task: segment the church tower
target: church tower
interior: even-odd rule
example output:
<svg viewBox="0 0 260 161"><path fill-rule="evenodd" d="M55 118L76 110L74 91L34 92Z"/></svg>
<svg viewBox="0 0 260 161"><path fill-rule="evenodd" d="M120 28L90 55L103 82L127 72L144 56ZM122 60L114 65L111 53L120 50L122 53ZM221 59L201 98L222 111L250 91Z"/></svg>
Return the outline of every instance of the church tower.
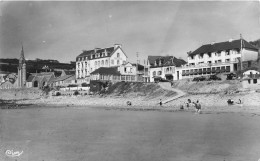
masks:
<svg viewBox="0 0 260 161"><path fill-rule="evenodd" d="M23 45L22 47L21 54L20 56L18 70L18 87L25 87L26 85L26 64L24 54Z"/></svg>

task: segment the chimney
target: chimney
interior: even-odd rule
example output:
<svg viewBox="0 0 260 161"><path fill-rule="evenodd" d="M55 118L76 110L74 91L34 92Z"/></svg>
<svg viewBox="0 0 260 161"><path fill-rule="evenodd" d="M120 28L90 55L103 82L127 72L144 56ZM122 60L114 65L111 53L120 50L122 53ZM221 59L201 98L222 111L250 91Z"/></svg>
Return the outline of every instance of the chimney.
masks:
<svg viewBox="0 0 260 161"><path fill-rule="evenodd" d="M100 48L95 48L94 50L96 54L97 50L100 50Z"/></svg>
<svg viewBox="0 0 260 161"><path fill-rule="evenodd" d="M114 44L114 49L116 49L118 47L122 48L122 45L120 44Z"/></svg>

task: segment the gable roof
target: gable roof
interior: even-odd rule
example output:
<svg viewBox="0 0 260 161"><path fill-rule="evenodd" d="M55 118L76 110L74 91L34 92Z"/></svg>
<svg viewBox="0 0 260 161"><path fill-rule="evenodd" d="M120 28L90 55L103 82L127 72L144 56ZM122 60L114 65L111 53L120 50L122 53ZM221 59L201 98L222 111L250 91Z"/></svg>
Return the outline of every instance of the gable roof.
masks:
<svg viewBox="0 0 260 161"><path fill-rule="evenodd" d="M108 75L120 75L120 73L117 69L117 67L101 67L91 73L89 74L93 74Z"/></svg>
<svg viewBox="0 0 260 161"><path fill-rule="evenodd" d="M203 45L194 51L189 54L189 56L191 56L204 53L215 52L226 50L236 49L240 49L241 47L241 40L239 39L237 40L229 41L216 43L212 44L209 44ZM258 51L258 49L243 39L242 40L242 47L248 49L255 50L253 51Z"/></svg>

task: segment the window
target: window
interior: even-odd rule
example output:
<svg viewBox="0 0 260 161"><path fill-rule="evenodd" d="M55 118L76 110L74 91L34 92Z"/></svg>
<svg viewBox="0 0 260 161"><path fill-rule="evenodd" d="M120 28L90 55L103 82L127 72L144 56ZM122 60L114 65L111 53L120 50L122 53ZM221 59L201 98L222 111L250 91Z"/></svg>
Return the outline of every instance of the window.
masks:
<svg viewBox="0 0 260 161"><path fill-rule="evenodd" d="M100 67L100 61L98 61L98 67Z"/></svg>
<svg viewBox="0 0 260 161"><path fill-rule="evenodd" d="M154 71L153 74L154 77L156 75L156 71Z"/></svg>
<svg viewBox="0 0 260 161"><path fill-rule="evenodd" d="M221 60L218 60L218 63L221 63Z"/></svg>
<svg viewBox="0 0 260 161"><path fill-rule="evenodd" d="M114 65L114 60L111 60L111 64Z"/></svg>
<svg viewBox="0 0 260 161"><path fill-rule="evenodd" d="M230 55L230 50L227 50L226 52L226 56Z"/></svg>
<svg viewBox="0 0 260 161"><path fill-rule="evenodd" d="M248 67L251 67L251 61L248 61Z"/></svg>
<svg viewBox="0 0 260 161"><path fill-rule="evenodd" d="M104 60L102 60L101 63L102 66L104 66Z"/></svg>
<svg viewBox="0 0 260 161"><path fill-rule="evenodd" d="M119 65L120 61L118 59L117 61L117 65Z"/></svg>
<svg viewBox="0 0 260 161"><path fill-rule="evenodd" d="M249 78L248 80L248 84L251 84L251 80Z"/></svg>
<svg viewBox="0 0 260 161"><path fill-rule="evenodd" d="M253 83L256 84L257 84L257 79L253 79Z"/></svg>
<svg viewBox="0 0 260 161"><path fill-rule="evenodd" d="M230 62L230 59L226 59L226 62Z"/></svg>
<svg viewBox="0 0 260 161"><path fill-rule="evenodd" d="M194 56L190 56L191 59L194 59Z"/></svg>
<svg viewBox="0 0 260 161"><path fill-rule="evenodd" d="M105 63L106 67L108 64L108 60L106 60Z"/></svg>
<svg viewBox="0 0 260 161"><path fill-rule="evenodd" d="M209 61L208 60L208 64L211 64L213 62Z"/></svg>
<svg viewBox="0 0 260 161"><path fill-rule="evenodd" d="M163 73L160 71L158 71L158 75L161 75Z"/></svg>
<svg viewBox="0 0 260 161"><path fill-rule="evenodd" d="M125 66L124 71L125 72L127 72L127 68Z"/></svg>
<svg viewBox="0 0 260 161"><path fill-rule="evenodd" d="M120 57L120 53L117 53L117 57L119 58Z"/></svg>
<svg viewBox="0 0 260 161"><path fill-rule="evenodd" d="M210 59L211 57L211 53L209 51L208 56Z"/></svg>
<svg viewBox="0 0 260 161"><path fill-rule="evenodd" d="M95 61L95 66L97 66L97 61Z"/></svg>

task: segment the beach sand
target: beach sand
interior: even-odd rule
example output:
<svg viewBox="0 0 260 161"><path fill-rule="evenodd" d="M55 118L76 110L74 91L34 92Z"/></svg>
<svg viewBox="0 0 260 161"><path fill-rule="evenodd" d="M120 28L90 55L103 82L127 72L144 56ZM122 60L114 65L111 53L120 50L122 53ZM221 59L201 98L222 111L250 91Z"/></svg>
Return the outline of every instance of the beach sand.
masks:
<svg viewBox="0 0 260 161"><path fill-rule="evenodd" d="M129 111L105 110L101 107L66 107L68 106L57 108L49 106L44 108L10 109L0 110L0 140L1 144L0 151L0 160L9 161L16 159L30 161L55 161L59 160L66 161L86 160L127 161L138 161L142 160L157 161L161 160L164 161L176 160L181 161L215 161L248 160L255 161L260 158L259 150L260 144L258 140L260 135L260 116L246 113L221 113L215 114L203 113L199 115L191 112L179 112ZM19 157L12 158L5 155L5 150L23 151L23 154Z"/></svg>

